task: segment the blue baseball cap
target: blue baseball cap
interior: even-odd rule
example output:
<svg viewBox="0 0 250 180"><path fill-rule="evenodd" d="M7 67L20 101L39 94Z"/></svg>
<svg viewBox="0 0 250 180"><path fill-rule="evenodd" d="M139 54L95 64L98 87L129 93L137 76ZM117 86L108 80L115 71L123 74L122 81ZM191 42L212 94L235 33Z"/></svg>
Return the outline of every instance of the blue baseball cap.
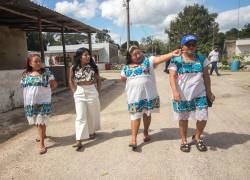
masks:
<svg viewBox="0 0 250 180"><path fill-rule="evenodd" d="M181 40L181 45L184 45L191 41L195 41L196 42L197 41L197 37L194 35L190 34L190 35L183 36Z"/></svg>

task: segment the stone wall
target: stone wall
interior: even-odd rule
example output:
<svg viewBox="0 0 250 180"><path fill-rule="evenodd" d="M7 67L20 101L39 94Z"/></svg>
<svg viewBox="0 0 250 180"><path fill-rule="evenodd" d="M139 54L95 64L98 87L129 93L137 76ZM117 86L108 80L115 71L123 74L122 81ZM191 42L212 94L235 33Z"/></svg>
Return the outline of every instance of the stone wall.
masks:
<svg viewBox="0 0 250 180"><path fill-rule="evenodd" d="M1 70L0 73L0 97L1 101L0 106L0 113L8 111L18 107L22 107L23 106L23 102L22 89L20 85L21 75L24 70Z"/></svg>
<svg viewBox="0 0 250 180"><path fill-rule="evenodd" d="M10 29L7 27L0 27L0 55L1 59L0 64L0 70L7 70L20 69L24 69L25 67L26 60L27 56L27 48L26 33L23 31L16 29Z"/></svg>

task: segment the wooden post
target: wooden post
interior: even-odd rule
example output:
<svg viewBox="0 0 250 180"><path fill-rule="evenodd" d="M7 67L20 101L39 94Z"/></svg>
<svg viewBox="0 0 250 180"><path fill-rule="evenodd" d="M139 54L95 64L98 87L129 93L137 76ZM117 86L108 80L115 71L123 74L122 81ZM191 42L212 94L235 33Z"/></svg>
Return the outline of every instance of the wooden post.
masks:
<svg viewBox="0 0 250 180"><path fill-rule="evenodd" d="M45 57L44 54L44 47L42 33L42 29L41 25L42 23L40 18L38 18L38 22L39 32L39 37L40 49L42 62L45 62L45 58L43 57Z"/></svg>
<svg viewBox="0 0 250 180"><path fill-rule="evenodd" d="M93 55L92 52L92 46L91 33L88 33L88 38L89 50L91 54L92 55Z"/></svg>
<svg viewBox="0 0 250 180"><path fill-rule="evenodd" d="M67 68L66 53L65 43L64 32L64 26L62 26L61 31L62 42L63 50L63 54L64 68L64 73L65 75L64 80L65 82L64 81L66 88L68 85L68 81L67 72Z"/></svg>

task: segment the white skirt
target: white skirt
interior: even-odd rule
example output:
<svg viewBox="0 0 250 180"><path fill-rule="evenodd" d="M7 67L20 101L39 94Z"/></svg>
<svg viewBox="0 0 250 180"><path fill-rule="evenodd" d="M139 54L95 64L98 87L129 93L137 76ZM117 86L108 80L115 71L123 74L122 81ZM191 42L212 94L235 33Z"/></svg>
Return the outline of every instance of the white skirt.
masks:
<svg viewBox="0 0 250 180"><path fill-rule="evenodd" d="M205 108L200 110L198 109L194 111L186 112L174 112L174 115L175 119L179 121L180 120L191 120L204 121L202 120L207 121L208 119L208 110L209 109Z"/></svg>

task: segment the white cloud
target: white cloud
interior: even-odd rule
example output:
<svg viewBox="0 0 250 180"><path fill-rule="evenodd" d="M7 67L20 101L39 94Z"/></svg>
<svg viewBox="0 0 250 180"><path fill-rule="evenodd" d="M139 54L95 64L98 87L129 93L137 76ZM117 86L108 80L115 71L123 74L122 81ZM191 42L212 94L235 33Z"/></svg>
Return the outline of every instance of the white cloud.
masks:
<svg viewBox="0 0 250 180"><path fill-rule="evenodd" d="M219 23L220 31L224 32L234 27L237 28L238 28L238 9L232 9L234 10L230 10L219 13L217 19L215 20ZM250 23L250 4L249 6L245 6L240 8L239 11L239 23L241 29L246 23Z"/></svg>
<svg viewBox="0 0 250 180"><path fill-rule="evenodd" d="M118 34L114 32L110 32L108 33L111 37L113 41L114 39L114 42L120 44L120 40L121 36Z"/></svg>
<svg viewBox="0 0 250 180"><path fill-rule="evenodd" d="M63 14L71 15L75 18L80 19L90 19L94 17L95 17L97 8L98 8L98 4L97 0L86 0L82 2L77 1L79 0L68 1L64 0L66 1L57 2L55 6L55 11L56 11Z"/></svg>
<svg viewBox="0 0 250 180"><path fill-rule="evenodd" d="M172 17L173 14L175 14L181 10L184 6L193 2L195 2L195 0L157 0L157 2L154 0L133 0L135 1L131 1L130 5L131 21L134 25L141 25L158 26L162 25L162 22L169 21L169 20L168 16ZM123 26L126 24L126 11L124 6L123 8L123 1L121 0L108 0L103 2L102 2L99 7L101 11L101 14L103 18L111 19L116 25Z"/></svg>

